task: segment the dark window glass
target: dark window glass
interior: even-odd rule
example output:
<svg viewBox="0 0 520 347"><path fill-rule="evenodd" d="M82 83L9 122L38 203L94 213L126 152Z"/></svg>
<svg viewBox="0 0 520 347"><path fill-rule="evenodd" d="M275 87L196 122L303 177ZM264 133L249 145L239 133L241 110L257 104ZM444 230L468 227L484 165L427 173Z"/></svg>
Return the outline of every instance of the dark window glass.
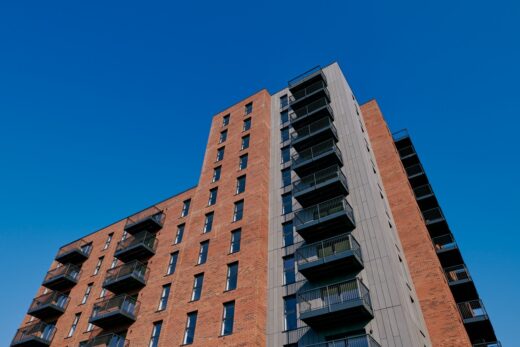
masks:
<svg viewBox="0 0 520 347"><path fill-rule="evenodd" d="M224 159L224 155L225 147L220 147L222 148L217 149L217 154L216 161L220 161Z"/></svg>
<svg viewBox="0 0 520 347"><path fill-rule="evenodd" d="M197 313L196 311L187 314L187 319L185 332L183 340L183 344L192 344L194 339L196 325L197 319Z"/></svg>
<svg viewBox="0 0 520 347"><path fill-rule="evenodd" d="M228 114L229 115L225 115L223 118L223 122L222 124L223 126L227 126L229 123L230 119L230 115Z"/></svg>
<svg viewBox="0 0 520 347"><path fill-rule="evenodd" d="M280 123L283 124L288 122L289 120L289 114L287 110L286 111L282 111L280 114Z"/></svg>
<svg viewBox="0 0 520 347"><path fill-rule="evenodd" d="M281 148L281 150L282 164L290 161L290 147L288 146Z"/></svg>
<svg viewBox="0 0 520 347"><path fill-rule="evenodd" d="M241 231L241 229L238 229L231 232L231 238L230 253L234 253L240 251Z"/></svg>
<svg viewBox="0 0 520 347"><path fill-rule="evenodd" d="M175 236L174 244L177 244L181 242L182 240L185 227L185 226L186 225L182 224L178 226L177 229L176 238Z"/></svg>
<svg viewBox="0 0 520 347"><path fill-rule="evenodd" d="M194 281L191 299L193 301L199 300L201 295L204 277L204 274L202 273L194 276Z"/></svg>
<svg viewBox="0 0 520 347"><path fill-rule="evenodd" d="M159 345L159 338L162 326L162 321L154 323L150 340L149 347L158 347ZM112 345L112 339L110 342L110 345Z"/></svg>
<svg viewBox="0 0 520 347"><path fill-rule="evenodd" d="M228 132L227 130L223 130L220 134L219 143L221 143L225 142L227 138L227 134Z"/></svg>
<svg viewBox="0 0 520 347"><path fill-rule="evenodd" d="M246 115L250 114L253 110L253 103L251 102L245 105L245 113Z"/></svg>
<svg viewBox="0 0 520 347"><path fill-rule="evenodd" d="M178 252L175 252L170 254L169 265L168 263L167 275L170 275L174 273L175 271L178 258Z"/></svg>
<svg viewBox="0 0 520 347"><path fill-rule="evenodd" d="M235 222L241 220L242 220L243 216L244 202L242 199L241 201L235 202L234 206L234 210L233 221Z"/></svg>
<svg viewBox="0 0 520 347"><path fill-rule="evenodd" d="M184 217L188 215L189 213L190 206L191 200L189 199L183 202L183 208L181 213L181 217Z"/></svg>
<svg viewBox="0 0 520 347"><path fill-rule="evenodd" d="M290 296L284 297L284 308L285 326L285 330L293 330L297 328L297 324L296 297L294 295Z"/></svg>
<svg viewBox="0 0 520 347"><path fill-rule="evenodd" d="M289 168L285 168L287 169L282 170L282 183L283 187L285 187L291 184L291 169Z"/></svg>
<svg viewBox="0 0 520 347"><path fill-rule="evenodd" d="M282 214L286 214L292 212L292 197L291 193L287 193L282 195Z"/></svg>
<svg viewBox="0 0 520 347"><path fill-rule="evenodd" d="M209 246L209 241L205 241L200 243L199 255L197 264L199 264L200 265L205 263L207 259L208 252Z"/></svg>
<svg viewBox="0 0 520 347"><path fill-rule="evenodd" d="M219 166L215 168L214 169L213 175L212 182L216 182L220 180L221 174L221 166Z"/></svg>
<svg viewBox="0 0 520 347"><path fill-rule="evenodd" d="M250 129L251 127L251 118L248 118L244 120L243 127L243 131L246 131Z"/></svg>
<svg viewBox="0 0 520 347"><path fill-rule="evenodd" d="M163 286L161 294L160 301L158 306L158 310L162 310L166 309L171 286L172 285L168 284Z"/></svg>
<svg viewBox="0 0 520 347"><path fill-rule="evenodd" d="M103 250L109 249L108 248L110 245L113 237L113 233L110 233L108 236L103 248Z"/></svg>
<svg viewBox="0 0 520 347"><path fill-rule="evenodd" d="M287 127L281 129L281 141L284 142L289 140L289 128Z"/></svg>
<svg viewBox="0 0 520 347"><path fill-rule="evenodd" d="M280 97L280 104L281 108L286 108L284 107L288 106L288 96L286 95L284 95Z"/></svg>
<svg viewBox="0 0 520 347"><path fill-rule="evenodd" d="M247 168L248 162L248 155L246 154L241 156L240 155L239 162L239 169L242 170Z"/></svg>
<svg viewBox="0 0 520 347"><path fill-rule="evenodd" d="M246 176L244 175L237 178L236 190L236 194L239 194L245 191L246 183Z"/></svg>
<svg viewBox="0 0 520 347"><path fill-rule="evenodd" d="M214 213L212 212L211 212L205 215L205 222L203 230L204 233L210 232L212 230L212 226L214 217Z"/></svg>
<svg viewBox="0 0 520 347"><path fill-rule="evenodd" d="M238 269L238 262L228 264L227 278L226 281L226 291L232 290L236 289L237 285Z"/></svg>
<svg viewBox="0 0 520 347"><path fill-rule="evenodd" d="M214 189L210 189L209 193L208 206L214 205L215 204L217 200L218 188L212 188Z"/></svg>
<svg viewBox="0 0 520 347"><path fill-rule="evenodd" d="M242 137L241 150L243 150L249 148L250 140L250 135L245 135L247 136Z"/></svg>
<svg viewBox="0 0 520 347"><path fill-rule="evenodd" d="M290 284L295 282L295 271L294 262L294 258L292 255L283 258L283 262L284 280L284 284Z"/></svg>
<svg viewBox="0 0 520 347"><path fill-rule="evenodd" d="M283 246L288 246L293 245L294 242L293 225L292 221L282 224L283 242Z"/></svg>
<svg viewBox="0 0 520 347"><path fill-rule="evenodd" d="M235 303L233 300L232 302L228 302L223 304L223 315L222 320L221 335L223 336L232 334L233 330L234 315L235 309Z"/></svg>

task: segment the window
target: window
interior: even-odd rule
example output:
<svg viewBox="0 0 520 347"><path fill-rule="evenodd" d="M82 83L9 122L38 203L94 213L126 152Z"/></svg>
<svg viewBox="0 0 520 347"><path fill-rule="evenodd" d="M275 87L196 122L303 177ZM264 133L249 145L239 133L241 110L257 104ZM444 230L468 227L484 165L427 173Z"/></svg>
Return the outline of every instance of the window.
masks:
<svg viewBox="0 0 520 347"><path fill-rule="evenodd" d="M162 326L162 321L160 321L154 323L150 340L149 347L158 347L159 345L159 338Z"/></svg>
<svg viewBox="0 0 520 347"><path fill-rule="evenodd" d="M293 245L294 242L293 225L292 221L282 224L283 241L283 245L284 247L288 246Z"/></svg>
<svg viewBox="0 0 520 347"><path fill-rule="evenodd" d="M282 214L287 214L292 212L292 197L291 193L287 193L282 195Z"/></svg>
<svg viewBox="0 0 520 347"><path fill-rule="evenodd" d="M200 243L199 255L197 263L199 265L203 264L206 262L208 253L209 246L209 242L208 240Z"/></svg>
<svg viewBox="0 0 520 347"><path fill-rule="evenodd" d="M234 203L234 209L233 222L239 221L242 220L243 217L244 201L242 200L239 201Z"/></svg>
<svg viewBox="0 0 520 347"><path fill-rule="evenodd" d="M209 193L208 206L214 205L215 204L217 200L218 188L212 188L214 189L210 189Z"/></svg>
<svg viewBox="0 0 520 347"><path fill-rule="evenodd" d="M284 283L285 285L290 284L295 282L295 274L294 261L294 257L292 254L291 256L287 256L283 258Z"/></svg>
<svg viewBox="0 0 520 347"><path fill-rule="evenodd" d="M203 230L203 233L206 233L211 231L214 217L214 213L212 212L205 214L205 222Z"/></svg>
<svg viewBox="0 0 520 347"><path fill-rule="evenodd" d="M253 110L253 102L249 102L249 103L245 105L245 115L251 114Z"/></svg>
<svg viewBox="0 0 520 347"><path fill-rule="evenodd" d="M281 171L282 175L282 187L285 187L290 185L291 183L291 169L289 168L287 168Z"/></svg>
<svg viewBox="0 0 520 347"><path fill-rule="evenodd" d="M223 119L222 125L223 127L228 125L230 120L230 114L228 114L224 116Z"/></svg>
<svg viewBox="0 0 520 347"><path fill-rule="evenodd" d="M238 229L231 232L231 238L230 253L235 253L239 251L240 251L241 231L241 229Z"/></svg>
<svg viewBox="0 0 520 347"><path fill-rule="evenodd" d="M81 314L82 313L77 313L75 316L72 324L68 334L67 337L71 337L74 333L77 327Z"/></svg>
<svg viewBox="0 0 520 347"><path fill-rule="evenodd" d="M121 240L122 241L126 240L127 236L128 236L128 232L125 230L122 235Z"/></svg>
<svg viewBox="0 0 520 347"><path fill-rule="evenodd" d="M289 120L289 114L287 110L280 112L280 123L283 124L288 122Z"/></svg>
<svg viewBox="0 0 520 347"><path fill-rule="evenodd" d="M228 264L227 274L226 285L225 290L228 291L236 289L237 285L238 269L238 262Z"/></svg>
<svg viewBox="0 0 520 347"><path fill-rule="evenodd" d="M221 335L223 336L232 334L233 330L234 315L235 307L235 303L236 302L232 301L223 304L223 314L222 318Z"/></svg>
<svg viewBox="0 0 520 347"><path fill-rule="evenodd" d="M217 162L222 160L224 159L224 155L225 147L222 147L217 149L217 155L216 160Z"/></svg>
<svg viewBox="0 0 520 347"><path fill-rule="evenodd" d="M247 168L248 162L248 154L247 154L240 156L239 161L239 170L242 170Z"/></svg>
<svg viewBox="0 0 520 347"><path fill-rule="evenodd" d="M225 142L227 138L227 135L228 131L226 130L224 130L220 132L219 144L220 143L221 143Z"/></svg>
<svg viewBox="0 0 520 347"><path fill-rule="evenodd" d="M250 140L250 135L247 135L242 137L241 150L245 150L245 149L249 148Z"/></svg>
<svg viewBox="0 0 520 347"><path fill-rule="evenodd" d="M109 248L111 242L113 237L113 233L110 233L108 236L103 248L103 250L105 250Z"/></svg>
<svg viewBox="0 0 520 347"><path fill-rule="evenodd" d="M176 235L174 242L174 244L178 244L182 242L183 234L184 234L185 224L180 224L182 225L178 225Z"/></svg>
<svg viewBox="0 0 520 347"><path fill-rule="evenodd" d="M281 142L284 142L289 140L289 128L287 127L285 127L281 129Z"/></svg>
<svg viewBox="0 0 520 347"><path fill-rule="evenodd" d="M116 258L114 258L110 266L110 270L111 269L115 268L118 262L118 259Z"/></svg>
<svg viewBox="0 0 520 347"><path fill-rule="evenodd" d="M217 166L219 167L214 168L212 180L213 183L219 181L221 176L221 166Z"/></svg>
<svg viewBox="0 0 520 347"><path fill-rule="evenodd" d="M82 253L86 254L90 254L91 249L92 247L92 243L89 243L80 247L82 252Z"/></svg>
<svg viewBox="0 0 520 347"><path fill-rule="evenodd" d="M288 96L286 95L284 95L280 97L280 107L282 108L286 108L284 107L288 106Z"/></svg>
<svg viewBox="0 0 520 347"><path fill-rule="evenodd" d="M239 194L244 192L245 191L246 181L246 175L244 175L237 178L236 189L236 194Z"/></svg>
<svg viewBox="0 0 520 347"><path fill-rule="evenodd" d="M170 292L171 285L169 284L165 284L167 285L163 285L160 299L158 307L159 312L160 311L166 309Z"/></svg>
<svg viewBox="0 0 520 347"><path fill-rule="evenodd" d="M191 301L196 301L200 299L203 284L204 274L202 273L194 276L194 281L191 299Z"/></svg>
<svg viewBox="0 0 520 347"><path fill-rule="evenodd" d="M281 154L282 164L290 161L290 147L288 146L281 148Z"/></svg>
<svg viewBox="0 0 520 347"><path fill-rule="evenodd" d="M181 213L181 217L184 217L188 215L189 213L190 205L191 201L190 199L183 201L183 208Z"/></svg>
<svg viewBox="0 0 520 347"><path fill-rule="evenodd" d="M297 328L297 323L296 296L293 295L282 298L284 299L284 311L285 329L286 331L291 330L293 330Z"/></svg>
<svg viewBox="0 0 520 347"><path fill-rule="evenodd" d="M197 317L197 311L193 312L191 312L187 314L187 319L184 337L183 340L183 344L192 344L194 339L196 325Z"/></svg>
<svg viewBox="0 0 520 347"><path fill-rule="evenodd" d="M174 273L175 271L178 258L178 252L173 252L172 254L171 252L167 271L167 275L170 275Z"/></svg>
<svg viewBox="0 0 520 347"><path fill-rule="evenodd" d="M100 296L98 297L103 298L104 298L106 294L106 288L102 288L101 293L100 291Z"/></svg>
<svg viewBox="0 0 520 347"><path fill-rule="evenodd" d="M93 274L93 275L97 275L99 273L101 266L103 262L104 256L100 256L102 257L99 257L95 268Z"/></svg>
<svg viewBox="0 0 520 347"><path fill-rule="evenodd" d="M85 293L82 299L81 304L85 304L87 301L90 295L93 285L93 283L89 283L87 286Z"/></svg>
<svg viewBox="0 0 520 347"><path fill-rule="evenodd" d="M243 125L243 131L246 131L250 129L251 127L251 118L248 118L244 120Z"/></svg>
<svg viewBox="0 0 520 347"><path fill-rule="evenodd" d="M93 331L94 327L94 326L93 324L89 322L87 327L86 332L90 332Z"/></svg>

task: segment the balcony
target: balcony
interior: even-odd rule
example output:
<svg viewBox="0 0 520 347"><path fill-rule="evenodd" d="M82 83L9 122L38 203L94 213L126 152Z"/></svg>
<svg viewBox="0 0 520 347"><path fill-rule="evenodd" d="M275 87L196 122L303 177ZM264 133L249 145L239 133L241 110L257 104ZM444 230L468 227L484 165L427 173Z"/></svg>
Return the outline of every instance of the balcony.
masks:
<svg viewBox="0 0 520 347"><path fill-rule="evenodd" d="M323 81L317 81L304 88L299 89L292 92L292 96L289 97L289 101L291 108L295 109L307 104L309 104L318 99L322 98L326 98L330 103L330 95L327 89L327 84Z"/></svg>
<svg viewBox="0 0 520 347"><path fill-rule="evenodd" d="M135 235L130 235L125 239L119 242L118 242L114 256L124 262L127 262L133 260L141 260L146 259L154 255L157 245L157 240L154 234L145 231L139 233Z"/></svg>
<svg viewBox="0 0 520 347"><path fill-rule="evenodd" d="M498 341L493 341L491 342L481 342L471 345L474 347L502 347L501 343Z"/></svg>
<svg viewBox="0 0 520 347"><path fill-rule="evenodd" d="M340 196L321 203L295 211L293 221L295 229L306 241L311 241L335 236L340 233L350 231L355 228L355 222L352 208L344 197Z"/></svg>
<svg viewBox="0 0 520 347"><path fill-rule="evenodd" d="M343 161L341 152L333 140L327 140L297 153L292 156L292 170L296 172L301 177L312 173L322 168L335 165L343 166Z"/></svg>
<svg viewBox="0 0 520 347"><path fill-rule="evenodd" d="M464 264L460 264L445 269L445 272L447 280L453 295L456 302L460 302L472 300L477 299L478 295L473 281L467 269Z"/></svg>
<svg viewBox="0 0 520 347"><path fill-rule="evenodd" d="M304 275L308 280L314 280L340 274L350 273L359 271L364 267L362 259L361 249L359 244L351 234L344 234L335 237L300 247L295 253L298 266L298 271Z"/></svg>
<svg viewBox="0 0 520 347"><path fill-rule="evenodd" d="M318 81L322 81L326 82L326 78L324 73L320 66L317 66L303 73L292 79L288 82L289 90L292 92L305 87L309 85Z"/></svg>
<svg viewBox="0 0 520 347"><path fill-rule="evenodd" d="M47 272L47 273L42 284L45 287L49 289L59 291L63 291L71 288L76 285L78 281L81 274L80 269L76 266L71 264L67 264L56 268Z"/></svg>
<svg viewBox="0 0 520 347"><path fill-rule="evenodd" d="M462 256L456 242L455 241L452 234L447 234L432 238L433 244L442 266L445 267L450 267L459 264L463 262Z"/></svg>
<svg viewBox="0 0 520 347"><path fill-rule="evenodd" d="M81 239L74 242L64 246L60 248L55 258L55 260L63 264L69 263L76 264L80 264L87 260L90 254L92 248L92 244L85 241L86 240Z"/></svg>
<svg viewBox="0 0 520 347"><path fill-rule="evenodd" d="M106 334L91 338L88 340L80 342L79 347L127 347L130 345L128 340L126 340L124 336L119 335L115 334Z"/></svg>
<svg viewBox="0 0 520 347"><path fill-rule="evenodd" d="M496 341L496 336L488 315L481 300L471 300L473 301L462 302L457 304L467 331L471 341Z"/></svg>
<svg viewBox="0 0 520 347"><path fill-rule="evenodd" d="M107 299L94 305L91 317L89 318L89 322L103 329L112 328L123 326L127 326L135 322L140 305L139 301L132 297L127 295L120 295L115 297Z"/></svg>
<svg viewBox="0 0 520 347"><path fill-rule="evenodd" d="M155 233L163 227L165 216L163 212L154 206L136 214L128 218L126 222L125 229L129 234L135 234L141 231L147 231L150 233Z"/></svg>
<svg viewBox="0 0 520 347"><path fill-rule="evenodd" d="M339 194L345 196L349 195L347 180L339 166L335 165L311 174L300 179L293 183L293 196L302 206L306 206L317 203L321 201L335 197Z"/></svg>
<svg viewBox="0 0 520 347"><path fill-rule="evenodd" d="M314 344L305 345L304 347L381 347L381 345L375 341L371 335L359 335L357 336L347 337L340 339Z"/></svg>
<svg viewBox="0 0 520 347"><path fill-rule="evenodd" d="M292 330L289 330L285 331L286 341L285 345L297 344L300 339L311 329L307 326L303 326Z"/></svg>
<svg viewBox="0 0 520 347"><path fill-rule="evenodd" d="M293 128L299 128L304 126L318 119L325 118L329 118L330 120L334 120L334 114L327 98L321 98L307 105L298 108L294 108L289 114L290 121Z"/></svg>
<svg viewBox="0 0 520 347"><path fill-rule="evenodd" d="M34 299L33 300L29 309L28 314L39 319L44 321L49 320L55 319L63 314L69 302L69 297L62 293L54 291L42 295Z"/></svg>
<svg viewBox="0 0 520 347"><path fill-rule="evenodd" d="M338 139L337 131L334 125L332 120L329 118L322 118L302 127L296 129L291 135L291 143L292 147L299 151L313 144L319 143L332 138L336 143Z"/></svg>
<svg viewBox="0 0 520 347"><path fill-rule="evenodd" d="M140 289L145 286L149 272L149 270L146 265L136 260L108 270L102 286L115 294L119 294L125 292L130 292L134 290Z"/></svg>
<svg viewBox="0 0 520 347"><path fill-rule="evenodd" d="M344 326L348 324L362 323L373 318L373 313L368 288L358 279L351 280L306 291L297 294L300 315L300 319L312 328L331 327L338 325Z"/></svg>
<svg viewBox="0 0 520 347"><path fill-rule="evenodd" d="M25 347L45 347L50 346L56 330L55 326L51 324L47 324L43 322L39 322L34 324L18 329L16 334L12 341L10 346Z"/></svg>
<svg viewBox="0 0 520 347"><path fill-rule="evenodd" d="M424 184L416 187L413 189L416 200L421 210L426 210L434 208L439 206L437 199L433 191L432 187L428 184Z"/></svg>

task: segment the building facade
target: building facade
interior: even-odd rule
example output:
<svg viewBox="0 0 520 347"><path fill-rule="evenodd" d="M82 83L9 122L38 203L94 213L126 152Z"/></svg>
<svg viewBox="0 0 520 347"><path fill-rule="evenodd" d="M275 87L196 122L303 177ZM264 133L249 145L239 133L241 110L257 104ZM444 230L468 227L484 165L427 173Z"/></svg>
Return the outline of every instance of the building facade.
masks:
<svg viewBox="0 0 520 347"><path fill-rule="evenodd" d="M314 69L288 82L288 87L272 95L264 89L214 116L198 185L131 216L66 245L59 250L10 346L77 346L146 347L181 345L208 346L358 346L498 346L493 328L408 136L393 138L375 101L359 106L337 63Z"/></svg>

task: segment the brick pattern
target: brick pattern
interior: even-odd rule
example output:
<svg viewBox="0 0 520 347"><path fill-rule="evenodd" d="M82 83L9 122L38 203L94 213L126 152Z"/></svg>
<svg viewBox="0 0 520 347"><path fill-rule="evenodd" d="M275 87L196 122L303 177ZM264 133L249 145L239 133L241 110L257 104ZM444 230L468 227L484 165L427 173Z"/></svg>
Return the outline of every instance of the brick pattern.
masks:
<svg viewBox="0 0 520 347"><path fill-rule="evenodd" d="M434 249L428 232L396 149L390 132L376 101L372 100L361 106L363 116L383 183L409 268L433 346L443 347L454 346L472 346L466 332L437 256Z"/></svg>

